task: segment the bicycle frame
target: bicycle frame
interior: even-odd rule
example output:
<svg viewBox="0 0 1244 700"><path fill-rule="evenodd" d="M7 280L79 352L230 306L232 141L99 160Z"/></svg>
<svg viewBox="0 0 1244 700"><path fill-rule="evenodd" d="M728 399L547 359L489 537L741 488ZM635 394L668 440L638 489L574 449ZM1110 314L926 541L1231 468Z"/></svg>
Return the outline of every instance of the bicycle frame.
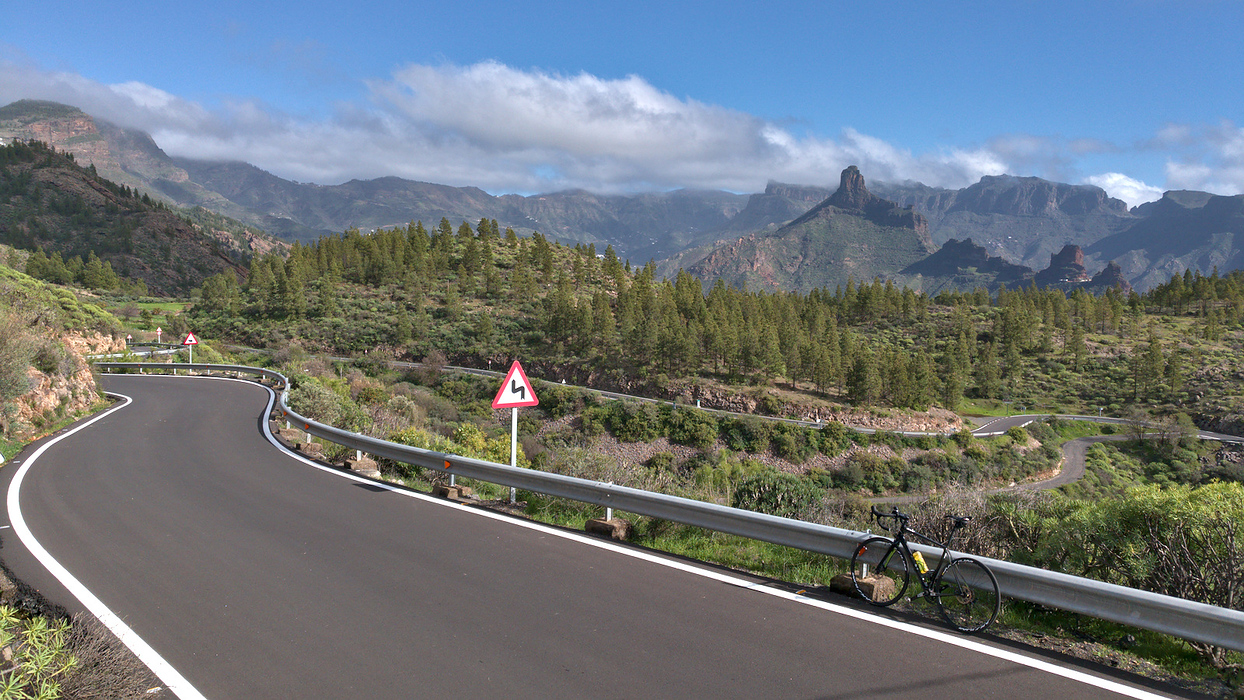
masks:
<svg viewBox="0 0 1244 700"><path fill-rule="evenodd" d="M1000 609L1001 599L995 577L981 561L968 556L956 557L951 553L949 545L908 526L909 516L895 509L890 513L879 512L874 505L872 512L882 529L891 533L890 537L872 534L860 542L851 560L851 578L858 594L870 603L884 607L899 601L907 590L914 570L921 590L911 597L932 600L945 620L962 632L971 634L983 630L993 622ZM936 566L929 568L921 552L913 553L910 542L914 539L942 549ZM966 517L946 516L955 521L948 541L971 519ZM888 518L897 524L894 529L887 527ZM880 573L870 576L870 566ZM922 573L918 561L925 565Z"/></svg>
<svg viewBox="0 0 1244 700"><path fill-rule="evenodd" d="M922 591L917 597L929 593L929 584L941 574L953 559L947 544L943 543L908 526L907 519L889 515L883 517L892 517L898 522L898 532L893 533L893 543L887 554L883 557L883 561L888 561L896 551L905 559L905 565L909 565L918 575ZM942 549L936 566L930 567L922 574L916 566L914 555L907 538L908 534L913 535L919 540Z"/></svg>

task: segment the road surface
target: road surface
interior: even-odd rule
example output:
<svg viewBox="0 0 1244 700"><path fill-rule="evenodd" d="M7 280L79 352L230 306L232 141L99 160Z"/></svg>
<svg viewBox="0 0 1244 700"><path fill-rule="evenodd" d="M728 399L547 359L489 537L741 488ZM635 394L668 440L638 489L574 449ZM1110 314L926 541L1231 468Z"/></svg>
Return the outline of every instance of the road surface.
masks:
<svg viewBox="0 0 1244 700"><path fill-rule="evenodd" d="M105 388L133 398L133 402L52 445L33 463L29 449L0 470L10 506L15 499L30 533L49 554L186 680L181 697L237 698L594 697L830 698L927 697L1071 699L1149 695L1105 677L1109 671L1092 667L1084 678L1059 675L989 639L977 641L929 624L888 617L844 599L800 595L754 579L345 477L277 450L263 433L268 390L240 381L113 374L102 379ZM3 529L0 555L19 577L71 609L81 607L9 529ZM20 491L9 482L20 472Z"/></svg>

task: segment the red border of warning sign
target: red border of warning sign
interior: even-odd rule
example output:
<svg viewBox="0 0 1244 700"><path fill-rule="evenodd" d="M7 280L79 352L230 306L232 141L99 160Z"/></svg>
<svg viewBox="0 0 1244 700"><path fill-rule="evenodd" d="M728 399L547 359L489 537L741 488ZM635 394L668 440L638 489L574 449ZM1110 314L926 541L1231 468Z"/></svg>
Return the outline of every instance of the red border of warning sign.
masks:
<svg viewBox="0 0 1244 700"><path fill-rule="evenodd" d="M511 366L492 403L492 408L496 409L535 406L539 403L530 381L519 363L516 359ZM506 389L511 386L511 382L517 378L523 383L521 387L526 389L529 399L503 401L503 394L507 393Z"/></svg>
<svg viewBox="0 0 1244 700"><path fill-rule="evenodd" d="M188 332L187 335L182 344L185 345L197 345L199 342L192 332Z"/></svg>

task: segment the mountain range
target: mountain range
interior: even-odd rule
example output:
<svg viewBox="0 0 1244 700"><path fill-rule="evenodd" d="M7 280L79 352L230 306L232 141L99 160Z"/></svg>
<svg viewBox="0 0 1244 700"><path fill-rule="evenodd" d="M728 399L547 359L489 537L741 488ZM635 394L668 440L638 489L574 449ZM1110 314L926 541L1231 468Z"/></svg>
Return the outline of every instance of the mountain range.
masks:
<svg viewBox="0 0 1244 700"><path fill-rule="evenodd" d="M1069 244L1080 248L1087 273L1094 276L1114 260L1128 282L1143 291L1188 268L1205 272L1244 267L1244 195L1222 197L1201 192L1169 191L1161 200L1131 209L1096 186L1058 183L1033 177L995 176L956 191L914 183L873 183L870 194L898 216L912 216L912 225L893 226L864 209L825 203L839 191L820 186L770 183L762 194L686 190L632 195L601 195L578 190L532 195L493 195L473 187L455 187L388 177L327 185L292 182L242 162L206 162L168 156L143 132L118 127L62 104L24 100L0 108L0 139L38 139L74 154L80 164L93 164L100 175L180 207L203 207L288 240L306 240L356 227L364 231L421 220L430 225L445 217L454 223L489 218L522 233L537 231L567 244L612 245L619 256L639 262L655 259L664 272L694 265L706 275L731 256L744 258L729 281L797 289L820 285L842 275L821 268L845 265L851 276L878 275L919 286L955 284L920 273L901 273L920 261L920 245L930 251L954 241L959 251L967 240L1001 262L1040 271ZM870 250L853 250L850 261L840 253L852 246L851 235L878 241ZM975 282L989 281L978 266L965 261L955 269L971 270ZM923 219L923 234L913 226L917 215ZM894 230L900 238L887 238L881 230ZM938 269L947 269L949 256L943 256Z"/></svg>

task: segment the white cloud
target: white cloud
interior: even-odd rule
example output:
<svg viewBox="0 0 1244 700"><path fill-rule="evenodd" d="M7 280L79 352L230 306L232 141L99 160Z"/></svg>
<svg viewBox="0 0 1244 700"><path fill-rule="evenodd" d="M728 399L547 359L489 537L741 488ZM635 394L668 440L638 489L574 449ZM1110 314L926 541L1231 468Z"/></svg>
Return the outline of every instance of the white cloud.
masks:
<svg viewBox="0 0 1244 700"><path fill-rule="evenodd" d="M1163 192L1161 188L1149 185L1141 181L1120 173L1111 172L1087 177L1083 182L1103 188L1110 196L1123 200L1130 208L1146 202L1154 201L1162 197Z"/></svg>
<svg viewBox="0 0 1244 700"><path fill-rule="evenodd" d="M1081 155L1113 152L1112 144L1020 134L1003 135L981 146L916 152L848 127L835 137L795 133L785 126L747 113L672 95L635 76L609 80L588 74L562 75L486 62L472 65L410 65L366 83L370 99L364 103L339 104L329 119L294 117L255 100L237 100L207 107L138 81L105 85L72 73L47 71L0 58L0 104L23 98L57 100L119 125L145 130L170 154L201 159L245 161L289 179L327 184L391 175L453 185L474 185L493 192L538 192L576 187L605 193L686 187L755 192L771 180L834 186L843 167L858 164L868 181L914 181L951 188L968 186L987 174L1035 174L1056 179L1080 179L1076 166ZM1168 125L1140 149L1168 148L1168 185L1234 193L1244 189L1244 132L1227 122L1209 128ZM1157 188L1115 171L1086 178L1131 204L1151 197Z"/></svg>
<svg viewBox="0 0 1244 700"><path fill-rule="evenodd" d="M372 103L339 105L333 117L319 122L293 118L255 101L230 102L211 110L139 81L106 86L77 75L0 62L0 103L29 98L61 101L119 125L146 130L169 154L202 159L246 161L284 177L327 184L390 175L456 185L476 185L492 191L536 192L573 187L605 192L687 187L758 191L770 180L832 185L845 165L857 164L870 180L912 180L955 188L1006 170L1006 162L988 149L952 149L919 155L849 128L836 139L797 135L774 123L735 110L675 97L634 75L611 81L587 74L564 76L488 62L467 66L405 66L388 79L368 81Z"/></svg>
<svg viewBox="0 0 1244 700"><path fill-rule="evenodd" d="M1244 129L1227 120L1218 124L1196 128L1182 125L1169 125L1163 130L1178 133L1184 137L1176 154L1167 160L1165 168L1168 185L1173 189L1189 189L1206 191L1217 194L1232 195L1244 192Z"/></svg>

